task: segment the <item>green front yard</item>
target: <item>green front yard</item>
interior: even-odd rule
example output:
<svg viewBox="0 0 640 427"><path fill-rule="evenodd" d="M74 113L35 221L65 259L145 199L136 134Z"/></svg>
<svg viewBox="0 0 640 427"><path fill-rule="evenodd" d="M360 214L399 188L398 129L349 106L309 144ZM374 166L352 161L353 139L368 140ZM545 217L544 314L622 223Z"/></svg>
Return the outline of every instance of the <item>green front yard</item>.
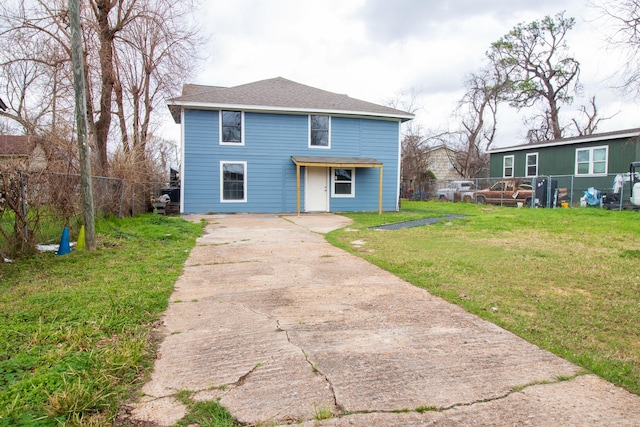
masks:
<svg viewBox="0 0 640 427"><path fill-rule="evenodd" d="M0 264L0 426L107 425L117 412L121 402L128 397L151 367L154 359L153 346L150 338L154 323L167 306L169 296L191 248L202 231L202 225L189 223L178 218L146 215L122 220L101 220L95 225L99 236L99 249L93 253L76 251L64 256L44 253L9 264Z"/></svg>
<svg viewBox="0 0 640 427"><path fill-rule="evenodd" d="M372 262L415 284L515 333L635 393L640 395L640 212L619 212L596 209L521 209L432 202L404 202L402 212L382 214L349 214L355 224L327 235L329 241ZM170 292L203 225L155 215L119 220L103 220L98 223L99 249L92 253L75 251L68 255L41 254L9 264L0 264L0 426L29 425L109 425L121 405L142 383L154 360L153 325L167 306ZM466 214L464 218L394 231L373 231L367 227L445 214ZM218 413L218 407L194 408L191 412ZM355 240L364 241L365 245L352 245Z"/></svg>

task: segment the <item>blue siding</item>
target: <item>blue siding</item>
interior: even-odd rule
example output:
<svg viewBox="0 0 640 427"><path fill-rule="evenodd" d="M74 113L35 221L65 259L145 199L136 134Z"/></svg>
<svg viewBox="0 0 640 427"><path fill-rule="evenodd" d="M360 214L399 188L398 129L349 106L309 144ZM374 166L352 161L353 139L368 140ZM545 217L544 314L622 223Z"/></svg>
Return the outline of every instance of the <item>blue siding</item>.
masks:
<svg viewBox="0 0 640 427"><path fill-rule="evenodd" d="M186 110L184 114L184 176L182 181L184 200L184 213L205 213L214 211L213 201L219 200L219 187L218 183L219 169L213 147L218 144L219 124L218 126L219 115L217 111Z"/></svg>
<svg viewBox="0 0 640 427"><path fill-rule="evenodd" d="M291 155L346 157L371 157L383 162L383 210L395 210L397 191L399 122L354 118L332 118L331 129L331 149L308 148L308 115L245 113L245 144L241 146L219 145L218 111L184 110L184 166L183 187L184 213L230 212L279 213L296 211L296 166L291 160ZM376 211L378 207L378 168L357 168L355 174L356 198L331 198L330 211ZM220 203L220 161L247 161L247 201L240 203ZM304 212L304 167L301 171L301 208Z"/></svg>

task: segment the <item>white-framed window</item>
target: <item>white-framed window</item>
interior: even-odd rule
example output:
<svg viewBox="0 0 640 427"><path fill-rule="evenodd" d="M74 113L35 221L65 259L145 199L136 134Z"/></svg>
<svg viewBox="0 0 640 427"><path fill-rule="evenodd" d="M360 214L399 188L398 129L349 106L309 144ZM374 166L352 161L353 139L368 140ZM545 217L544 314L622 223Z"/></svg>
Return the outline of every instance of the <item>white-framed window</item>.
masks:
<svg viewBox="0 0 640 427"><path fill-rule="evenodd" d="M575 175L606 175L608 168L608 146L598 146L600 147L580 148L576 148L576 158Z"/></svg>
<svg viewBox="0 0 640 427"><path fill-rule="evenodd" d="M538 176L538 153L530 153L526 154L526 172L525 176L528 177L534 177Z"/></svg>
<svg viewBox="0 0 640 427"><path fill-rule="evenodd" d="M244 145L244 112L239 111L220 110L220 145Z"/></svg>
<svg viewBox="0 0 640 427"><path fill-rule="evenodd" d="M327 149L331 147L330 129L331 123L330 116L320 115L309 115L309 148L325 148Z"/></svg>
<svg viewBox="0 0 640 427"><path fill-rule="evenodd" d="M331 197L355 197L355 169L332 168L331 185Z"/></svg>
<svg viewBox="0 0 640 427"><path fill-rule="evenodd" d="M244 161L220 161L220 200L222 203L237 202L247 202L247 163Z"/></svg>
<svg viewBox="0 0 640 427"><path fill-rule="evenodd" d="M510 178L514 177L514 155L510 155L508 156L504 156L503 159L503 177L506 178Z"/></svg>

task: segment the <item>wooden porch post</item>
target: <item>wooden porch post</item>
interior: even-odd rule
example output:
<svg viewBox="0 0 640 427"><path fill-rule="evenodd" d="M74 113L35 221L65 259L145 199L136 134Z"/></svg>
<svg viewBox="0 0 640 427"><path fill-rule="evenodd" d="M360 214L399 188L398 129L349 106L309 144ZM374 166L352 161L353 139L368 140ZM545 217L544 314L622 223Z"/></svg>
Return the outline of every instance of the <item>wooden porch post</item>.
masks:
<svg viewBox="0 0 640 427"><path fill-rule="evenodd" d="M297 213L298 217L300 215L301 207L301 199L300 201L301 194L300 173L300 166L297 162L296 165L296 181L297 201Z"/></svg>
<svg viewBox="0 0 640 427"><path fill-rule="evenodd" d="M382 198L383 190L383 167L379 165L379 208L378 212L380 216L382 213L382 204L383 196Z"/></svg>

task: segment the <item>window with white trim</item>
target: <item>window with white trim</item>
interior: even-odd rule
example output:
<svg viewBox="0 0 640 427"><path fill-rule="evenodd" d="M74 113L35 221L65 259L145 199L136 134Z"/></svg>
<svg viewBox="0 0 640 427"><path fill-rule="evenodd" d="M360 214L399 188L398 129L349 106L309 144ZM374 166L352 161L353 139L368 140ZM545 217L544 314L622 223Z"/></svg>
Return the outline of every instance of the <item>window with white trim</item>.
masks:
<svg viewBox="0 0 640 427"><path fill-rule="evenodd" d="M538 176L538 153L530 153L526 154L526 177L534 177Z"/></svg>
<svg viewBox="0 0 640 427"><path fill-rule="evenodd" d="M350 169L334 168L332 171L332 184L331 197L355 197L355 169Z"/></svg>
<svg viewBox="0 0 640 427"><path fill-rule="evenodd" d="M309 115L309 147L318 148L330 148L330 116L314 115Z"/></svg>
<svg viewBox="0 0 640 427"><path fill-rule="evenodd" d="M247 166L246 162L242 162L220 161L220 202L246 202L247 190Z"/></svg>
<svg viewBox="0 0 640 427"><path fill-rule="evenodd" d="M220 113L220 145L244 145L244 127L243 129L244 115L242 111L228 111L222 110Z"/></svg>
<svg viewBox="0 0 640 427"><path fill-rule="evenodd" d="M504 156L503 159L503 177L506 178L510 178L514 177L514 158L513 154L508 156Z"/></svg>
<svg viewBox="0 0 640 427"><path fill-rule="evenodd" d="M576 158L575 175L603 175L607 174L608 164L608 146L599 146L601 147L580 148L576 149Z"/></svg>

